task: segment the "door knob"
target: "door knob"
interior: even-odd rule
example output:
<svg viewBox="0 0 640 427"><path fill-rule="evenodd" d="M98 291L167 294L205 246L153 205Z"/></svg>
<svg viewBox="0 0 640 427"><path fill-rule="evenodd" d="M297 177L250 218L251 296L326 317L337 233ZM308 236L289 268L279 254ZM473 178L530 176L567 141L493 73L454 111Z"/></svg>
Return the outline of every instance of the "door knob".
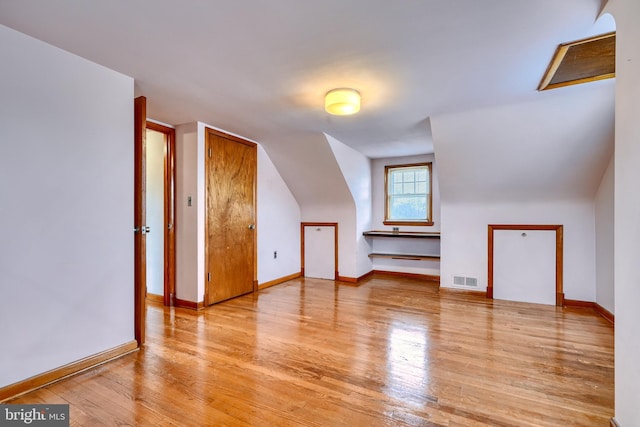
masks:
<svg viewBox="0 0 640 427"><path fill-rule="evenodd" d="M255 224L251 224L247 227L251 230L254 230L255 228Z"/></svg>
<svg viewBox="0 0 640 427"><path fill-rule="evenodd" d="M150 233L150 226L142 226L141 229L142 234L146 234Z"/></svg>

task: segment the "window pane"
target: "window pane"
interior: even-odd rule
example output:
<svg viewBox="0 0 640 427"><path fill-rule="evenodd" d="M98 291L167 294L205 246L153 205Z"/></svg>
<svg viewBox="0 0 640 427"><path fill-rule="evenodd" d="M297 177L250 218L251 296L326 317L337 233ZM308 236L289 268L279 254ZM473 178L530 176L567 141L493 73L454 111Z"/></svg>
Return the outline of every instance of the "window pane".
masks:
<svg viewBox="0 0 640 427"><path fill-rule="evenodd" d="M426 219L427 208L426 203L426 197L407 196L391 197L391 206L389 214L391 219L398 220L422 220Z"/></svg>
<svg viewBox="0 0 640 427"><path fill-rule="evenodd" d="M417 182L416 185L416 193L421 194L426 194L427 192L427 186L426 182Z"/></svg>
<svg viewBox="0 0 640 427"><path fill-rule="evenodd" d="M395 183L393 187L393 194L395 195L402 194L403 183Z"/></svg>
<svg viewBox="0 0 640 427"><path fill-rule="evenodd" d="M413 171L407 171L403 173L403 182L407 183L408 182L413 182L415 179L415 172Z"/></svg>
<svg viewBox="0 0 640 427"><path fill-rule="evenodd" d="M415 186L413 182L409 182L411 183L404 183L403 186L403 194L414 194L415 190Z"/></svg>
<svg viewBox="0 0 640 427"><path fill-rule="evenodd" d="M416 171L416 181L426 181L427 179L427 171L425 167L424 169L423 169Z"/></svg>

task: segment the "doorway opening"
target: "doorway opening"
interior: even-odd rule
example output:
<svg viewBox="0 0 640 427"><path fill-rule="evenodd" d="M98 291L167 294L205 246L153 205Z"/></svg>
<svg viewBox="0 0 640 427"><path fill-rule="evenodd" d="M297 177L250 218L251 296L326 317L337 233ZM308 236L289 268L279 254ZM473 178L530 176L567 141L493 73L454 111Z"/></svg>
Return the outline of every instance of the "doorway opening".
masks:
<svg viewBox="0 0 640 427"><path fill-rule="evenodd" d="M175 297L175 129L158 123L146 120L145 157L145 196L146 226L146 299L160 302L166 306L174 305Z"/></svg>
<svg viewBox="0 0 640 427"><path fill-rule="evenodd" d="M134 220L133 224L134 240L134 335L139 348L144 344L146 332L145 323L146 316L147 274L147 236L151 231L151 227L147 224L146 207L146 138L147 134L146 103L146 97L140 96L134 99ZM165 176L168 183L165 188L168 193L164 203L172 215L166 217L165 229L162 233L166 236L163 242L172 242L165 260L165 274L169 275L170 280L166 282L167 288L163 297L167 299L166 305L173 303L171 295L175 293L175 263L175 231L173 214L175 210L175 154L175 131L168 127L155 124L150 125L171 136L166 140L167 150L165 156L167 163L165 169L169 171Z"/></svg>

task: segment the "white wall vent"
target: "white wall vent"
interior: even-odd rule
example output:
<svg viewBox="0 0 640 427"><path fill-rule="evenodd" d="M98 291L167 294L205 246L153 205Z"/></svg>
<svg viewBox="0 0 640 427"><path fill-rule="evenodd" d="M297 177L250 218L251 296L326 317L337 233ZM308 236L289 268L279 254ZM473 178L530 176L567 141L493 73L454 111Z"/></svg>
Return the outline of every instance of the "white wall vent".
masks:
<svg viewBox="0 0 640 427"><path fill-rule="evenodd" d="M454 276L453 281L454 285L458 286L473 287L477 287L477 278L471 277L458 276Z"/></svg>

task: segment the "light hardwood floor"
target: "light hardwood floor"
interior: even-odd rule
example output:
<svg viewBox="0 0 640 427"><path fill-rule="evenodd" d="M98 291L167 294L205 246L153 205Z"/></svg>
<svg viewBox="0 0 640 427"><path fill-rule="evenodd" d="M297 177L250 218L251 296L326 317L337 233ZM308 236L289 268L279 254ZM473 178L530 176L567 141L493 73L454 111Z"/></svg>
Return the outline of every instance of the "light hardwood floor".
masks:
<svg viewBox="0 0 640 427"><path fill-rule="evenodd" d="M439 291L436 284L409 279L375 276L356 286L323 280L298 279L210 307L200 312L149 305L147 320L147 344L143 350L16 399L10 403L71 403L71 425L198 426L246 425L271 426L607 426L613 413L613 327L590 308L565 308L487 300L481 296Z"/></svg>

